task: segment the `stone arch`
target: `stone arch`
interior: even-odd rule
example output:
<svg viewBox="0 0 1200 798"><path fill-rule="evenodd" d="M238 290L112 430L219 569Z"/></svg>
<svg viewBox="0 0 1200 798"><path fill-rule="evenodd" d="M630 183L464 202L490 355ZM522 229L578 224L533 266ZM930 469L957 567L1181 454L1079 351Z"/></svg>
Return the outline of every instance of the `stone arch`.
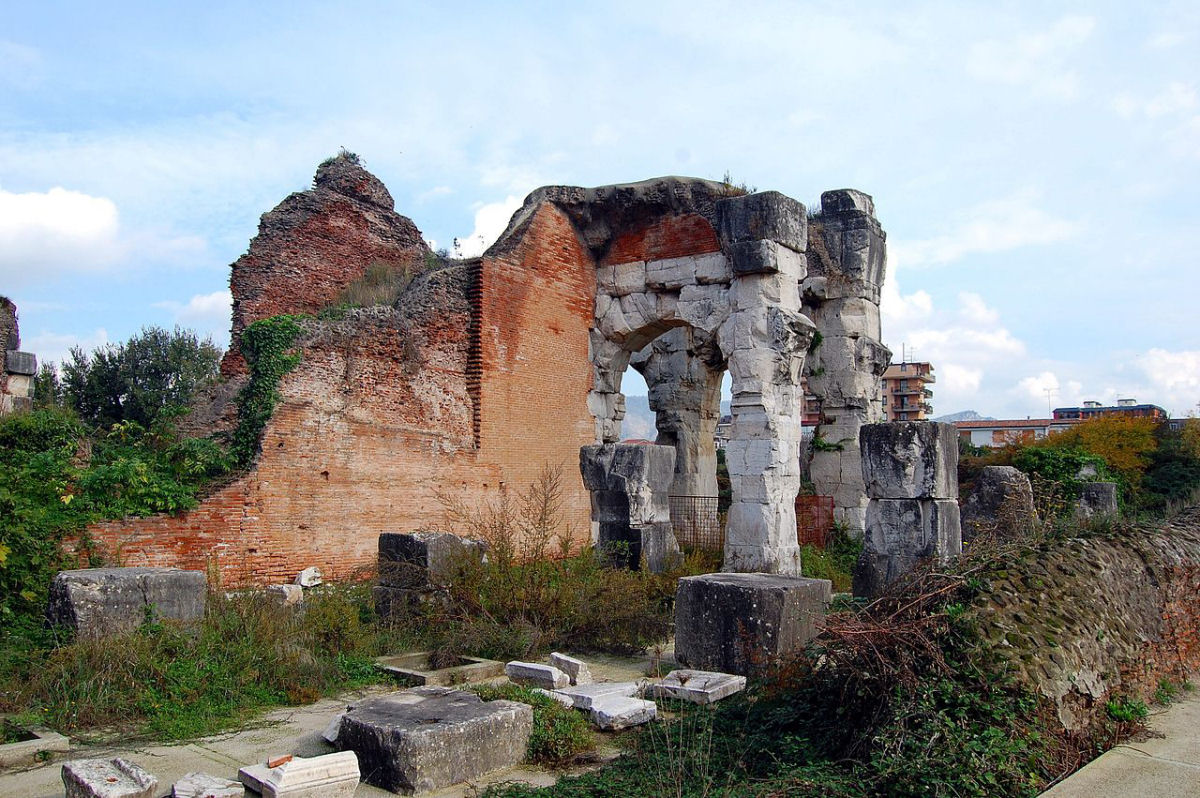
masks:
<svg viewBox="0 0 1200 798"><path fill-rule="evenodd" d="M588 406L595 419L598 447L585 447L583 469L589 474L589 460L611 464L622 459L616 451L625 409L620 380L634 355L671 329L683 327L707 340L731 373L733 425L726 454L734 496L727 520L724 570L800 574L799 548L796 541L794 501L799 489L802 402L801 370L816 327L801 311L800 282L805 276L806 214L802 204L774 192L721 199L715 206L716 228L722 250L655 260L602 264L597 269L597 289L590 350L595 379ZM653 507L664 486L640 486L651 509L643 520L648 524L662 522ZM612 480L599 467L591 468L591 482L611 488ZM677 364L683 373L696 364L684 356Z"/></svg>

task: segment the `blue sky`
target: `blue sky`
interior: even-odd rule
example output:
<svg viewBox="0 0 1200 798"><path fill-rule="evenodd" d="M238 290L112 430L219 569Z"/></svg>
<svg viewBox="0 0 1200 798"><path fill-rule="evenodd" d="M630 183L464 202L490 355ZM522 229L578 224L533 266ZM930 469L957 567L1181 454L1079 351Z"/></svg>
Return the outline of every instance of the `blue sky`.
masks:
<svg viewBox="0 0 1200 798"><path fill-rule="evenodd" d="M227 341L229 264L244 251L261 215L290 192L306 188L319 161L343 147L358 153L428 238L442 247L461 237L472 251L497 234L523 196L542 184L597 185L671 174L732 178L813 204L823 190L850 186L872 193L891 245L884 313L884 342L937 366L936 413L969 409L1000 417L1040 416L1052 405L1132 397L1187 415L1200 403L1200 268L1200 7L1193 3L745 3L691 2L577 4L241 3L67 3L8 3L0 33L0 290L19 303L24 348L55 360L71 345L123 340L145 324L184 324Z"/></svg>

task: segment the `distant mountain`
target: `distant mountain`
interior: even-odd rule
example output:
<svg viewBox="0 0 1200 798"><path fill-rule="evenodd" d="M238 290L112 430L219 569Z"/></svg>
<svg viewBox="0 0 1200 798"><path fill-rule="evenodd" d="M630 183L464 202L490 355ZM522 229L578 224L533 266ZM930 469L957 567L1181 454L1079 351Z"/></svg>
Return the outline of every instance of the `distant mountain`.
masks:
<svg viewBox="0 0 1200 798"><path fill-rule="evenodd" d="M637 439L655 440L657 434L655 419L655 415L650 409L647 396L626 395L626 415L622 425L622 440ZM730 414L730 402L726 400L721 402L721 412L722 416Z"/></svg>
<svg viewBox="0 0 1200 798"><path fill-rule="evenodd" d="M930 420L937 422L952 423L960 421L988 421L995 420L994 417L983 416L972 410L966 410L955 413L936 417Z"/></svg>

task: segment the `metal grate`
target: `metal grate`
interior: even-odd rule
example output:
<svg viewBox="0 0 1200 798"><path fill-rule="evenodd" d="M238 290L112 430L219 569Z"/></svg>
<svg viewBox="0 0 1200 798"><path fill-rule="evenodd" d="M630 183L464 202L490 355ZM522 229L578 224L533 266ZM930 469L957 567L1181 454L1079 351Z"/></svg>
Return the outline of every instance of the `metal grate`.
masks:
<svg viewBox="0 0 1200 798"><path fill-rule="evenodd" d="M834 518L834 504L832 496L798 495L795 504L797 528L797 538L799 545L814 545L820 548L824 548L833 528Z"/></svg>
<svg viewBox="0 0 1200 798"><path fill-rule="evenodd" d="M680 547L701 549L713 551L722 551L724 547L724 525L718 509L718 496L670 496L669 500L670 512L674 532Z"/></svg>

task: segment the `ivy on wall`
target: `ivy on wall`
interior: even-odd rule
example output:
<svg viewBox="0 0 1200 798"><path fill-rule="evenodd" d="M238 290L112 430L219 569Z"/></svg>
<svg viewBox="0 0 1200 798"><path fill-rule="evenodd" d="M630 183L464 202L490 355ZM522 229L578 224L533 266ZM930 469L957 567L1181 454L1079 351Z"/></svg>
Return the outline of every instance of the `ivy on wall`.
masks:
<svg viewBox="0 0 1200 798"><path fill-rule="evenodd" d="M248 364L250 373L249 380L238 396L238 425L232 434L231 453L238 467L248 467L257 456L261 448L261 435L280 398L278 387L281 379L300 362L302 354L291 350L302 329L299 322L306 317L286 314L259 320L246 327L240 338L240 348Z"/></svg>

